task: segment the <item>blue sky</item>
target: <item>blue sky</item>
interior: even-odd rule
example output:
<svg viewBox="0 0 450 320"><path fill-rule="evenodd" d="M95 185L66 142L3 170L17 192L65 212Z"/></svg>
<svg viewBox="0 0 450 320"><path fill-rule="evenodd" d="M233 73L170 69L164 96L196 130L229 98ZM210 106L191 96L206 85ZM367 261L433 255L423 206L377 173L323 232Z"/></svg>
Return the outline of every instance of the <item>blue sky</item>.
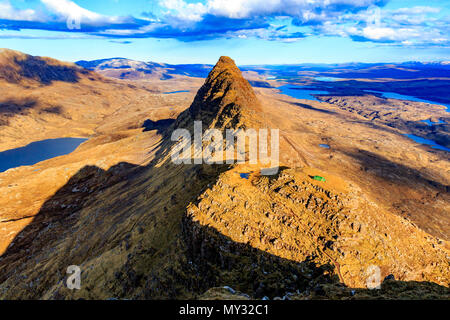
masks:
<svg viewBox="0 0 450 320"><path fill-rule="evenodd" d="M49 56L67 61L88 60L112 57L123 57L140 60L173 63L213 63L222 55L229 55L239 64L287 64L311 62L321 63L358 62L392 62L416 60L423 61L450 60L450 1L440 0L135 0L73 0L0 0L0 46L36 55Z"/></svg>

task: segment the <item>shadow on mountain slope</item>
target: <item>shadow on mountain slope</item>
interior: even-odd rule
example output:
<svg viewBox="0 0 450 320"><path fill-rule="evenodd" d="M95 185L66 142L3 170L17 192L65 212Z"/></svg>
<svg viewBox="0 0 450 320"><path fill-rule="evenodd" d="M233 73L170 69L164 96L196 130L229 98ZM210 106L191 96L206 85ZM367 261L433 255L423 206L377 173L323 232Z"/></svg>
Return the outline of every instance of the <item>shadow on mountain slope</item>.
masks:
<svg viewBox="0 0 450 320"><path fill-rule="evenodd" d="M0 125L8 125L8 118L10 118L17 114L21 114L24 115L28 113L29 109L34 108L37 104L37 100L29 98L23 98L19 99L8 99L0 102Z"/></svg>
<svg viewBox="0 0 450 320"><path fill-rule="evenodd" d="M30 258L39 253L40 249L47 245L51 247L51 242L57 240L60 236L70 237L74 234L67 234L75 225L79 217L78 211L80 210L98 197L102 190L115 184L123 178L118 172L118 169L123 170L124 167L132 168L132 165L121 163L107 171L101 169L94 166L87 166L83 168L76 174L61 188L49 199L44 203L38 213L30 224L20 232L3 255L1 257L2 264L8 264L4 270L8 270L13 264L25 264ZM0 276L0 282L6 281L5 274L8 272L3 272ZM82 189L77 189L82 185ZM4 262L9 260L9 264Z"/></svg>
<svg viewBox="0 0 450 320"><path fill-rule="evenodd" d="M20 232L0 259L0 297L11 299L73 299L82 298L89 299L126 298L140 299L195 298L212 287L229 285L255 298L282 296L288 292L311 290L320 283L339 283L339 277L333 273L334 265L315 265L312 257L302 262L288 260L253 247L247 243L238 243L209 226L200 224L192 219L187 210L190 203L197 204L200 195L217 182L220 175L231 168L227 165L174 165L170 162L160 163L167 155L172 143L166 140L161 144L154 161L145 168L121 162L106 171L94 166L86 166L77 173L44 204L31 223ZM70 265L78 265L83 269L82 290L73 292L65 288L66 268Z"/></svg>
<svg viewBox="0 0 450 320"><path fill-rule="evenodd" d="M292 104L302 108L305 109L319 112L329 114L335 114L335 112L329 110L316 108L310 105L305 104L296 102L293 102Z"/></svg>
<svg viewBox="0 0 450 320"><path fill-rule="evenodd" d="M86 166L76 174L48 200L44 203L32 222L17 235L6 251L0 258L0 295L9 298L39 299L54 286L60 284L63 279L66 268L71 264L80 265L107 252L121 247L123 241L128 241L130 233L137 233L139 245L133 247L130 252L138 252L144 260L135 262L142 267L142 273L137 272L142 278L152 272L157 274L160 270L152 268L157 261L152 261L148 265L142 262L151 259L154 253L159 251L163 256L153 259L163 263L172 263L164 258L171 249L171 244L180 237L182 216L188 203L194 200L208 184L214 183L217 175L228 167L181 166L177 168L170 164L165 164L162 168L137 166L126 163L120 163L105 171L94 166ZM133 274L121 280L122 268L127 270L132 254L128 254L125 266L120 263L110 266L115 275L109 282L116 282L117 287L112 290L105 289L102 293L112 296L127 297L138 290L144 296L144 285L135 284L135 288L130 288L126 283L134 278ZM176 297L169 289L166 294L156 295L162 297ZM151 244L142 245L142 241L150 240ZM100 262L94 269L102 266ZM180 252L174 252L178 258ZM144 222L136 223L139 219Z"/></svg>
<svg viewBox="0 0 450 320"><path fill-rule="evenodd" d="M74 82L78 82L79 78L79 73L87 74L89 71L74 67L63 65L54 65L50 64L42 58L27 55L25 59L15 59L15 63L21 68L20 75L26 78L39 81L42 84L46 85L50 85L54 81Z"/></svg>
<svg viewBox="0 0 450 320"><path fill-rule="evenodd" d="M355 150L353 151L342 152L354 160L361 166L361 174L371 176L374 178L363 180L372 181L368 187L378 197L383 201L389 198L388 203L391 203L393 209L397 214L406 218L428 233L442 239L448 240L449 236L450 220L445 205L450 199L449 194L450 186L441 182L437 179L428 175L425 168L423 172L404 164L392 161L380 155L364 150ZM389 185L393 187L386 188L380 187L384 185Z"/></svg>
<svg viewBox="0 0 450 320"><path fill-rule="evenodd" d="M344 152L344 154L353 158L362 166L364 171L374 174L379 177L392 182L397 183L401 182L401 180L419 182L424 185L433 187L444 193L450 192L450 185L445 185L436 181L426 177L423 173L418 170L414 169L403 164L393 162L390 160L377 154L364 150L357 150L353 152Z"/></svg>
<svg viewBox="0 0 450 320"><path fill-rule="evenodd" d="M43 85L49 85L54 81L60 81L72 83L75 83L79 81L81 75L86 75L90 73L90 71L76 66L64 63L48 58L33 56L24 54L10 50L3 50L0 54L0 59L3 55L3 60L0 72L0 78L10 83L20 83L24 78L27 79L36 81Z"/></svg>
<svg viewBox="0 0 450 320"><path fill-rule="evenodd" d="M157 130L159 134L160 133L163 132L166 128L173 124L176 120L174 119L163 119L155 121L154 121L150 119L146 119L143 124L144 132L148 131Z"/></svg>
<svg viewBox="0 0 450 320"><path fill-rule="evenodd" d="M203 191L216 182L221 173L228 170L229 166L180 165L164 164L160 167L151 166L141 167L121 162L106 171L94 166L84 167L50 198L46 201L32 222L18 234L10 246L0 259L0 296L10 299L97 299L120 298L143 299L165 299L196 298L212 287L229 286L254 298L283 296L289 293L299 292L317 299L368 298L378 298L364 289L356 289L356 294L341 284L332 264L316 265L312 257L300 262L282 258L253 247L247 243L238 243L209 226L193 220L187 212L188 203L197 203L197 198ZM432 283L405 283L393 291L383 291L386 297L441 298L443 294L448 294L448 289ZM79 265L82 269L82 289L71 291L66 288L66 268L70 265ZM428 292L424 297L420 296L421 292Z"/></svg>
<svg viewBox="0 0 450 320"><path fill-rule="evenodd" d="M446 300L450 299L450 291L447 287L441 286L431 282L405 281L397 281L388 276L381 284L379 289L352 288L344 286L340 283L331 283L319 284L311 290L306 290L303 292L288 293L282 297L275 297L276 300L372 300ZM249 296L228 286L224 287L215 287L210 289L199 297L200 300L244 300L249 299Z"/></svg>

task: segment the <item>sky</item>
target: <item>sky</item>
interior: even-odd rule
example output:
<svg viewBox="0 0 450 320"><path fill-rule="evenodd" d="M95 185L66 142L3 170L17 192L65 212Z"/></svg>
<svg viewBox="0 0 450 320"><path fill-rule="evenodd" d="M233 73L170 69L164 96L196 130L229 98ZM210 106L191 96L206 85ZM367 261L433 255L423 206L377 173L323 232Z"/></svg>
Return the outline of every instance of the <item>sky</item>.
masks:
<svg viewBox="0 0 450 320"><path fill-rule="evenodd" d="M0 48L9 48L34 55L47 56L67 61L90 60L117 57L123 57L137 60L170 63L215 63L221 55L229 55L240 65L318 63L424 61L441 61L450 60L450 1L444 0L131 0L0 0Z"/></svg>

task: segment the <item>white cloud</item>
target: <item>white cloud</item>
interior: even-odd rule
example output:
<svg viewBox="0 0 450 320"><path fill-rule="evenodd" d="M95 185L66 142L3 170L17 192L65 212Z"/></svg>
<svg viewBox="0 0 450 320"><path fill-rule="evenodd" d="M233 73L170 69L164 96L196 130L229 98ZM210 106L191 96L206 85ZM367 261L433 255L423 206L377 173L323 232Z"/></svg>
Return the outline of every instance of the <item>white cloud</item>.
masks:
<svg viewBox="0 0 450 320"><path fill-rule="evenodd" d="M319 35L349 37L359 41L390 42L409 44L442 44L450 41L446 31L449 27L437 15L441 9L428 6L419 6L395 9L383 9L383 4L389 0L208 0L204 3L198 2L188 2L184 0L161 0L160 5L166 9L166 23L172 28L183 32L191 30L208 33L208 27L213 26L211 33L215 31L214 27L221 23L225 23L224 28L230 28L221 36L228 37L248 38L253 37L263 39L289 42L298 41L308 35ZM267 27L273 19L283 20L296 27L302 27L303 34L294 29L286 30L277 30L271 27ZM250 21L242 27L233 28L239 21ZM265 21L267 26L262 27ZM220 19L230 19L230 21Z"/></svg>
<svg viewBox="0 0 450 320"><path fill-rule="evenodd" d="M69 0L41 0L41 1L51 13L57 15L60 19L64 20L68 18L75 18L80 19L81 22L86 24L111 23L119 23L124 22L125 18L123 17L111 16L107 16L99 14L83 8L78 5L74 2Z"/></svg>
<svg viewBox="0 0 450 320"><path fill-rule="evenodd" d="M78 5L72 1L66 0L40 0L51 12L56 14L62 17L74 16L79 17L90 20L97 20L101 18L101 15L83 8Z"/></svg>
<svg viewBox="0 0 450 320"><path fill-rule="evenodd" d="M165 0L160 2L161 6L162 6L171 11L177 13L177 17L183 20L194 21L200 21L205 13L207 13L207 8L201 3L187 3L182 0Z"/></svg>
<svg viewBox="0 0 450 320"><path fill-rule="evenodd" d="M381 9L375 7L355 13L349 13L341 16L336 19L332 19L322 24L318 25L315 29L316 34L350 37L359 41L370 41L392 43L400 43L404 45L414 45L431 44L442 45L450 42L448 34L448 25L445 24L445 19L438 18L435 14L440 12L440 8L429 7L421 6L423 7L402 8L393 10Z"/></svg>
<svg viewBox="0 0 450 320"><path fill-rule="evenodd" d="M11 20L9 24L13 30L24 26L29 28L62 31L68 18L78 18L82 26L81 32L112 37L151 37L174 38L187 41L225 37L255 38L288 42L298 41L310 35L349 37L358 41L373 41L407 45L428 44L445 45L450 43L450 18L442 16L439 8L427 6L419 6L395 9L386 9L381 6L389 0L207 0L203 3L198 0L159 0L163 13L157 17L138 19L128 16L107 16L85 9L70 0L40 0L47 10L39 13L32 9L22 10L13 7L9 1L0 1L0 19ZM19 21L40 22L37 24L23 24Z"/></svg>
<svg viewBox="0 0 450 320"><path fill-rule="evenodd" d="M403 40L406 38L417 37L417 34L414 29L400 28L402 29L395 29L387 27L379 27L369 26L364 28L363 28L360 34L368 39L375 40L384 40L386 41Z"/></svg>
<svg viewBox="0 0 450 320"><path fill-rule="evenodd" d="M212 14L224 16L230 18L246 18L258 15L269 15L290 16L307 18L316 16L313 10L321 9L331 11L342 11L336 6L355 8L362 7L366 7L378 2L377 0L292 0L208 0L207 4L208 12Z"/></svg>
<svg viewBox="0 0 450 320"><path fill-rule="evenodd" d="M345 11L346 8L364 8L381 2L378 0L207 0L206 5L200 2L194 3L188 3L183 0L165 0L160 2L161 6L165 7L175 13L180 18L186 15L196 17L196 20L203 15L208 14L235 19L240 19L251 18L257 16L286 16L300 18L307 20L313 19L325 15L313 13L314 11L321 10L331 12L336 12Z"/></svg>
<svg viewBox="0 0 450 320"><path fill-rule="evenodd" d="M30 9L20 10L13 7L9 1L2 1L4 2L0 2L0 19L3 19L17 21L41 21L45 20L45 18L37 14L35 10Z"/></svg>
<svg viewBox="0 0 450 320"><path fill-rule="evenodd" d="M414 6L416 7L405 8L401 8L394 10L390 11L395 14L403 14L407 15L420 14L420 15L432 13L438 13L442 10L440 8L425 6Z"/></svg>

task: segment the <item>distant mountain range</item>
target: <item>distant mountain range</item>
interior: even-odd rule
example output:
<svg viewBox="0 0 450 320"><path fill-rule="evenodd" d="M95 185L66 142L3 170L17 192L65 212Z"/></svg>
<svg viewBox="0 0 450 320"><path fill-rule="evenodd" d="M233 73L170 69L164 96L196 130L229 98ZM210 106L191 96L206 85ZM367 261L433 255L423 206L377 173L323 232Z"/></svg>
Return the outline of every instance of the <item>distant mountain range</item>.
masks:
<svg viewBox="0 0 450 320"><path fill-rule="evenodd" d="M332 64L313 64L309 63L305 64L285 65L256 65L242 66L240 70L255 72L261 76L279 79L289 79L301 77L315 77L320 76L341 78L390 79L409 79L432 78L450 78L450 61L434 62L418 62L412 61L401 63L354 63ZM214 66L207 64L166 64L162 63L137 61L124 58L113 58L88 61L78 61L76 64L90 70L96 71L104 75L115 78L135 80L149 78L157 78L161 80L165 80L170 79L176 76L183 76L205 78Z"/></svg>
<svg viewBox="0 0 450 320"><path fill-rule="evenodd" d="M170 79L177 75L195 77L205 78L213 66L205 64L186 64L174 65L161 63L136 61L124 58L113 58L109 59L104 59L89 61L78 61L76 64L90 70L95 71L107 76L122 79L137 79L158 77L159 79L164 80Z"/></svg>

